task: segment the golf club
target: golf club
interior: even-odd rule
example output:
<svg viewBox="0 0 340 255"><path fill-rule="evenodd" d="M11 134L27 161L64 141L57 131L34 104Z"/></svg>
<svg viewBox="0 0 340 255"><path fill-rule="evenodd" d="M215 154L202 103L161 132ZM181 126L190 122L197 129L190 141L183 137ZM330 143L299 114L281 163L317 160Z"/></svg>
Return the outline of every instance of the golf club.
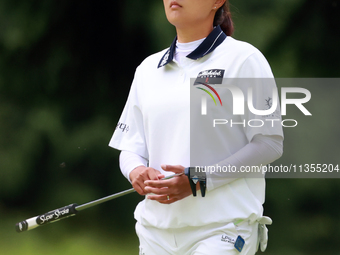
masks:
<svg viewBox="0 0 340 255"><path fill-rule="evenodd" d="M17 223L15 229L19 233L30 230L43 225L76 215L80 211L100 204L114 199L131 193L135 192L135 188L131 188L121 192L107 196L103 198L96 200L80 205L74 203L64 207L59 208L41 215L33 217ZM176 176L181 175L185 173L177 173L179 174L174 174L164 178L162 180L170 179Z"/></svg>

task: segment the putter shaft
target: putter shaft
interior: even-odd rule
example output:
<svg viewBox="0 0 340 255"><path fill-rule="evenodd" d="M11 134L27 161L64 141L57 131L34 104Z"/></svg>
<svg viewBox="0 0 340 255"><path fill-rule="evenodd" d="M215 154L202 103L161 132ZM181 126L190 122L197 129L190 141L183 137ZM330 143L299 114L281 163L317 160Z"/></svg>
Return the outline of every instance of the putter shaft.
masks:
<svg viewBox="0 0 340 255"><path fill-rule="evenodd" d="M80 211L91 207L111 200L131 193L135 192L135 188L132 188L127 190L105 197L94 201L79 205L75 203L49 212L38 216L33 217L23 221L16 224L16 231L20 233L26 231L33 229L37 227L63 219L69 217L74 216ZM174 174L164 178L161 180L167 180L185 173L180 173L178 174Z"/></svg>
<svg viewBox="0 0 340 255"><path fill-rule="evenodd" d="M136 189L132 188L112 195L110 195L106 197L93 201L80 205L75 207L76 210L79 211L83 210L96 205L103 203L116 198L126 195L130 193L135 192L135 190Z"/></svg>
<svg viewBox="0 0 340 255"><path fill-rule="evenodd" d="M75 207L76 210L79 211L86 209L99 204L106 202L119 197L135 192L135 189L133 188L126 190L100 199L83 204ZM183 173L177 173L179 174L175 174L162 178L162 180L167 180L180 175L185 174Z"/></svg>

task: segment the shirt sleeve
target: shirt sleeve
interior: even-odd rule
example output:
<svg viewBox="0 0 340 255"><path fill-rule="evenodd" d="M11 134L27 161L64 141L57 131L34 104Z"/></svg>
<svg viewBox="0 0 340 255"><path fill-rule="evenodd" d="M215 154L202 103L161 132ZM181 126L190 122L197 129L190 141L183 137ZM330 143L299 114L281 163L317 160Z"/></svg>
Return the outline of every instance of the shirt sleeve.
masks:
<svg viewBox="0 0 340 255"><path fill-rule="evenodd" d="M242 119L245 123L245 133L249 142L252 140L255 135L260 134L266 136L271 136L275 135L283 137L281 113L278 92L275 80L268 62L262 54L257 49L256 52L249 56L240 68L239 74L241 78L237 81L245 97L245 114L241 116Z"/></svg>
<svg viewBox="0 0 340 255"><path fill-rule="evenodd" d="M122 173L127 179L131 184L130 176L129 178L129 176L132 171L136 168L140 166L147 166L147 160L144 158L135 153L127 151L122 151L119 158L120 168Z"/></svg>
<svg viewBox="0 0 340 255"><path fill-rule="evenodd" d="M109 146L116 149L121 150L129 151L137 154L146 159L149 158L145 136L143 116L139 97L138 92L141 86L139 76L139 68L137 68L134 79L132 83L128 98L125 106L115 130L115 131L109 143Z"/></svg>
<svg viewBox="0 0 340 255"><path fill-rule="evenodd" d="M207 187L208 191L219 187L240 178L256 178L263 177L263 173L252 175L246 172L242 172L242 168L256 166L264 166L276 160L282 156L283 150L283 132L281 122L280 105L276 83L270 66L266 59L260 51L256 50L244 61L239 70L238 77L235 81L245 97L245 111L241 118L244 123L244 132L249 143L227 158L217 163L214 167L227 167L226 169L234 168L235 172L229 171L223 172L207 173Z"/></svg>
<svg viewBox="0 0 340 255"><path fill-rule="evenodd" d="M212 173L207 173L207 187L208 191L210 191L235 180L239 178L247 177L248 173L242 170L243 167L252 166L263 166L268 164L274 161L282 156L283 150L283 138L280 136L270 136L256 135L251 142L232 155L226 159L216 164L216 170L219 167L228 167L225 169L231 169L232 166L237 171L225 171L227 172L220 171ZM262 173L259 174L263 177ZM253 177L259 177L258 175Z"/></svg>

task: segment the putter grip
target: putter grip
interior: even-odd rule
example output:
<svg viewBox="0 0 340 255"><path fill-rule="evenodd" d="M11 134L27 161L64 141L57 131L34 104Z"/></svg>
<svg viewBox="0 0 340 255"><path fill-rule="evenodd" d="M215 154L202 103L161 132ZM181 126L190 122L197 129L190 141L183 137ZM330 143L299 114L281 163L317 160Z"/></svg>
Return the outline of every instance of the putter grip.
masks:
<svg viewBox="0 0 340 255"><path fill-rule="evenodd" d="M76 203L69 205L46 213L23 221L16 224L16 231L19 233L33 229L39 226L54 222L68 217L76 215L78 211L76 209L77 205L78 206Z"/></svg>

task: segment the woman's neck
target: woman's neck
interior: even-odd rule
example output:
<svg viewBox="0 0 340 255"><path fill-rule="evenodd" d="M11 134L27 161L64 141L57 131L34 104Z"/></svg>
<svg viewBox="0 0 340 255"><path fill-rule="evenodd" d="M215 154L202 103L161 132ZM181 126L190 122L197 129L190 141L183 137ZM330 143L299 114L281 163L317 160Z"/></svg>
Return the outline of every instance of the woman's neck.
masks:
<svg viewBox="0 0 340 255"><path fill-rule="evenodd" d="M210 34L213 29L213 26L203 26L197 25L199 26L192 26L180 27L176 27L177 37L178 42L182 43L186 43L196 41L200 39L205 38Z"/></svg>

